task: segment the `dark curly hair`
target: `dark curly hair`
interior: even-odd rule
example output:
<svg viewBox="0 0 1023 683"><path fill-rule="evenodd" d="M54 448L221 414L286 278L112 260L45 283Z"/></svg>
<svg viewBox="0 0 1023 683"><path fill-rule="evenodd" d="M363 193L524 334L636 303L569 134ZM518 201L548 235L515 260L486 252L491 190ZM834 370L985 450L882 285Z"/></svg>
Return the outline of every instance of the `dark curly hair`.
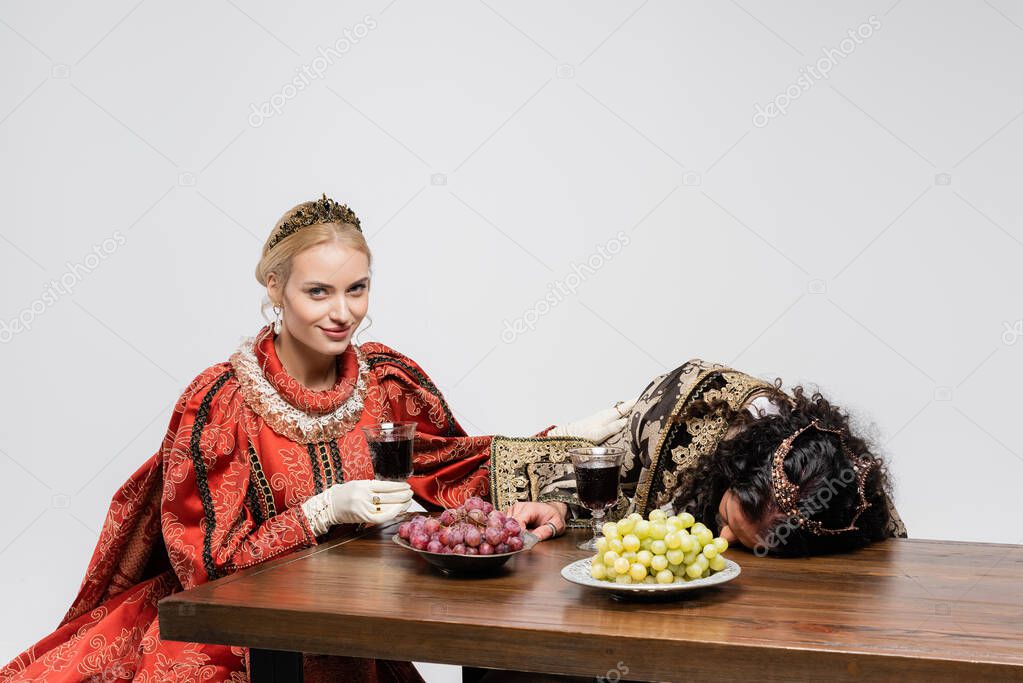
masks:
<svg viewBox="0 0 1023 683"><path fill-rule="evenodd" d="M683 415L684 420L715 412L723 416L739 433L721 441L716 450L699 465L694 477L694 488L685 494L685 508L718 533L717 510L723 495L730 488L737 497L743 511L750 520L763 520L762 546L753 550L779 556L804 556L849 551L886 537L890 520L888 506L891 490L887 468L882 460L872 452L867 442L851 431L849 415L816 392L808 397L802 386L795 386L790 397L781 391L782 381L778 379L770 396L779 408L779 414L755 417L747 409L733 410L723 401L695 401ZM865 481L865 496L870 505L858 518L855 530L832 535L815 535L790 521L779 508L772 494L771 473L774 452L783 440L816 419L822 427L846 430L846 443L853 453L874 463ZM783 462L786 475L799 489L799 508L806 516L829 528L841 528L848 525L859 503L855 476L837 435L811 430L798 438Z"/></svg>

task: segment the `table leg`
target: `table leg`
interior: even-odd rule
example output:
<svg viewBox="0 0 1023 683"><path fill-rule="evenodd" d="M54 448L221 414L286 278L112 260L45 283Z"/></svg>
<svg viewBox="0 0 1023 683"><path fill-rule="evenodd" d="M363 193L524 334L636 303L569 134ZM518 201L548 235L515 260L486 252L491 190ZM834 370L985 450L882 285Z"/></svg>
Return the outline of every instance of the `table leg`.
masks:
<svg viewBox="0 0 1023 683"><path fill-rule="evenodd" d="M302 683L304 678L303 658L302 653L296 652L269 650L250 648L250 683Z"/></svg>
<svg viewBox="0 0 1023 683"><path fill-rule="evenodd" d="M476 683L487 673L487 669L472 667L462 667L462 683Z"/></svg>

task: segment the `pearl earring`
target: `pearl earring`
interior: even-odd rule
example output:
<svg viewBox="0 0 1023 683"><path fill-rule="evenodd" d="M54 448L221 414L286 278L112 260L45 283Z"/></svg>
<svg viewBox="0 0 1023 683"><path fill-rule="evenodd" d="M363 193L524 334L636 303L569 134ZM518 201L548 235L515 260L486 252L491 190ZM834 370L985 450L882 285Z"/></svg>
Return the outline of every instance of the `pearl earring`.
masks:
<svg viewBox="0 0 1023 683"><path fill-rule="evenodd" d="M275 316L273 324L273 330L275 334L279 334L281 332L282 322L282 314L283 308L274 304L273 309Z"/></svg>

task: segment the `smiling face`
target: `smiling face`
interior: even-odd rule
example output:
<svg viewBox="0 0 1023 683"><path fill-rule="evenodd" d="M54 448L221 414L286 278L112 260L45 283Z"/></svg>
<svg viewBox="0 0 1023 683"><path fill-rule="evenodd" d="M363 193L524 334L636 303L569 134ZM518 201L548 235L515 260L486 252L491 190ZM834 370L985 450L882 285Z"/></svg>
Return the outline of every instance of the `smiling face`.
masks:
<svg viewBox="0 0 1023 683"><path fill-rule="evenodd" d="M267 281L268 294L273 304L283 306L283 323L281 337L287 337L287 343L297 342L294 347L302 350L303 354L332 358L344 352L351 342L352 335L367 313L369 300L369 260L365 253L336 242L326 242L306 249L292 257L290 274L285 284L272 273Z"/></svg>

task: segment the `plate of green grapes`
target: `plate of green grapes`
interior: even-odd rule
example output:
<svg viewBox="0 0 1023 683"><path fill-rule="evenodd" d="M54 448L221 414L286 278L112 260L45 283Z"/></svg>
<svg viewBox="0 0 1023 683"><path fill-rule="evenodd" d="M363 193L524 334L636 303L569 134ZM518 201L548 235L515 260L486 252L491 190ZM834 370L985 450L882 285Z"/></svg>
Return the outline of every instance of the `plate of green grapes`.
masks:
<svg viewBox="0 0 1023 683"><path fill-rule="evenodd" d="M621 599L659 600L680 597L689 591L726 583L738 577L742 569L737 563L724 557L729 545L724 538L713 536L713 532L688 513L670 516L663 510L654 509L645 520L639 513L633 513L617 522L608 522L603 525L603 536L597 540L597 554L571 563L562 568L561 574L564 579L577 584L606 591L613 597Z"/></svg>

